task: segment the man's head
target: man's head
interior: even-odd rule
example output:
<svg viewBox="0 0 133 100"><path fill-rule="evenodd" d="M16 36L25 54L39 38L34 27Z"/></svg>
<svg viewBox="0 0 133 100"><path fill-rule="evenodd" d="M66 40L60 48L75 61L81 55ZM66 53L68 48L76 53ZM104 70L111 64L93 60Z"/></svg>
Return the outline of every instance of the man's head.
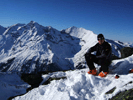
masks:
<svg viewBox="0 0 133 100"><path fill-rule="evenodd" d="M104 43L103 42L105 41L104 35L103 37L103 34L99 34L97 37L98 41L100 45Z"/></svg>

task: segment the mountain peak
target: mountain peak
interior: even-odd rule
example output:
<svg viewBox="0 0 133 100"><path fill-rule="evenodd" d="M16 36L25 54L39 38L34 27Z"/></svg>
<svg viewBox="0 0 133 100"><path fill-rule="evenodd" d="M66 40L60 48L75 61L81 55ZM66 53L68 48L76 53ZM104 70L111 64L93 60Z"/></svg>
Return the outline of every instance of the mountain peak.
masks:
<svg viewBox="0 0 133 100"><path fill-rule="evenodd" d="M77 29L79 27L73 26L69 28L73 29Z"/></svg>
<svg viewBox="0 0 133 100"><path fill-rule="evenodd" d="M29 25L38 24L38 23L34 21L30 21L27 25Z"/></svg>
<svg viewBox="0 0 133 100"><path fill-rule="evenodd" d="M4 28L4 27L0 25L0 28Z"/></svg>
<svg viewBox="0 0 133 100"><path fill-rule="evenodd" d="M91 34L93 35L94 33L92 31L84 29L85 28L80 27L80 28L73 26L69 28L68 28L65 30L63 30L64 32L70 34L72 36L80 38L85 37L86 37Z"/></svg>
<svg viewBox="0 0 133 100"><path fill-rule="evenodd" d="M0 25L0 34L2 34L6 29L6 28Z"/></svg>
<svg viewBox="0 0 133 100"><path fill-rule="evenodd" d="M26 26L30 26L30 28L37 27L35 28L41 27L45 27L40 24L34 21L30 21Z"/></svg>
<svg viewBox="0 0 133 100"><path fill-rule="evenodd" d="M29 24L38 24L38 23L34 21L30 21Z"/></svg>
<svg viewBox="0 0 133 100"><path fill-rule="evenodd" d="M30 21L30 23L35 23L35 21Z"/></svg>

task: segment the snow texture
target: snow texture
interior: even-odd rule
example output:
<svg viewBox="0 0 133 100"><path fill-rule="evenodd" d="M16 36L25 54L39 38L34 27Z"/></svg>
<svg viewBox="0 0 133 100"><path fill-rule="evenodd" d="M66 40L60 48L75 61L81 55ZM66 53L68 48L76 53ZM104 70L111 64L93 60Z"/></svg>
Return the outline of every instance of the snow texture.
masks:
<svg viewBox="0 0 133 100"><path fill-rule="evenodd" d="M42 76L44 81L43 82L47 80L50 77L67 77L67 79L55 80L54 80L48 85L41 85L37 88L34 89L30 91L24 95L23 96L19 96L13 99L14 100L107 100L118 93L125 90L131 89L133 88L133 84L129 82L133 82L133 74L128 74L127 71L131 68L133 68L133 55L129 57L121 60L117 60L113 61L110 67L110 70L113 72L109 74L106 76L108 77L102 78L98 76L89 75L87 72L89 70L88 68L80 70L71 71L63 72L56 72L45 75ZM114 89L112 88L116 87L115 91L111 94L106 94L109 90ZM120 78L119 79L115 79L115 74L119 74L120 76ZM115 69L114 67L115 65Z"/></svg>

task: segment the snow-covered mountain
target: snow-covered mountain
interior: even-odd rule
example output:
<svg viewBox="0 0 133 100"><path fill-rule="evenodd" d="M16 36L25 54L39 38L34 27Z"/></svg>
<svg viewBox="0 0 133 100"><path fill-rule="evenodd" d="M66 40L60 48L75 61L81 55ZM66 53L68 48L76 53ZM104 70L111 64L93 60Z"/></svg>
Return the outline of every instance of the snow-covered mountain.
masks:
<svg viewBox="0 0 133 100"><path fill-rule="evenodd" d="M47 71L61 70L74 69L73 63L71 60L72 57L79 51L80 51L79 39L71 36L67 34L62 33L59 31L51 27L45 27L35 22L32 21L26 25L18 24L12 26L7 29L3 34L4 35L0 35L1 39L0 55L0 59L1 65L0 69L2 72L9 71L18 71L26 73L28 73L49 70Z"/></svg>
<svg viewBox="0 0 133 100"><path fill-rule="evenodd" d="M0 45L1 43L0 50L0 71L3 72L7 72L14 71L24 73L33 73L43 71L51 71L66 70L73 69L80 63L85 61L83 56L85 53L89 48L97 43L97 35L90 31L83 28L72 27L65 30L59 31L51 27L45 27L41 25L36 22L31 21L30 23L26 24L16 24L11 26L4 31L2 27L2 32L4 33L0 35ZM107 41L111 44L113 51L114 55L120 56L120 51L119 51L122 47L126 46L128 46L123 43L111 40L105 40Z"/></svg>
<svg viewBox="0 0 133 100"><path fill-rule="evenodd" d="M97 43L97 35L91 31L83 28L71 27L65 30L59 31L51 27L45 27L41 25L36 22L31 21L30 23L26 24L16 24L11 26L7 28L0 26L0 88L2 92L0 93L0 97L2 100L6 100L10 97L18 95L26 94L22 96L18 96L13 100L45 100L43 99L52 100L107 100L118 93L118 92L133 88L133 84L131 84L133 79L133 74L128 74L129 69L133 68L133 55L127 58L118 60L113 60L110 66L110 72L107 77L103 78L96 76L88 75L87 72L89 70L85 63L84 54L89 48ZM60 71L61 72L57 72L46 74L47 75L42 75L43 81L38 88L36 88L26 93L26 89L30 86L21 80L19 75L22 75L19 73L36 73L42 71ZM112 46L113 54L119 57L121 56L120 49L124 47L133 47L130 44L112 40L106 39L110 44ZM42 85L45 81L51 77L53 78L66 77L65 79L57 80L52 81L49 85ZM67 70L77 68L75 67L80 64L87 67L86 69L82 69L78 70L64 72L61 70ZM111 89L115 87L115 91L111 94L105 94ZM114 79L115 73L120 75L120 79ZM96 68L99 69L99 65L96 65ZM16 71L18 73L12 73Z"/></svg>

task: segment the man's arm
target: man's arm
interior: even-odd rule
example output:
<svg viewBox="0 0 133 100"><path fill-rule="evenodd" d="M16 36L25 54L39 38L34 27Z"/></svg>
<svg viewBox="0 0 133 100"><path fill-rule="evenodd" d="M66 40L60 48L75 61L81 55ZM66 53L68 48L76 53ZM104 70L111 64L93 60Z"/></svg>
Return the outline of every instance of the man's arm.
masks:
<svg viewBox="0 0 133 100"><path fill-rule="evenodd" d="M96 51L97 45L96 43L96 45L90 48L86 53L87 54L92 54L90 53Z"/></svg>

